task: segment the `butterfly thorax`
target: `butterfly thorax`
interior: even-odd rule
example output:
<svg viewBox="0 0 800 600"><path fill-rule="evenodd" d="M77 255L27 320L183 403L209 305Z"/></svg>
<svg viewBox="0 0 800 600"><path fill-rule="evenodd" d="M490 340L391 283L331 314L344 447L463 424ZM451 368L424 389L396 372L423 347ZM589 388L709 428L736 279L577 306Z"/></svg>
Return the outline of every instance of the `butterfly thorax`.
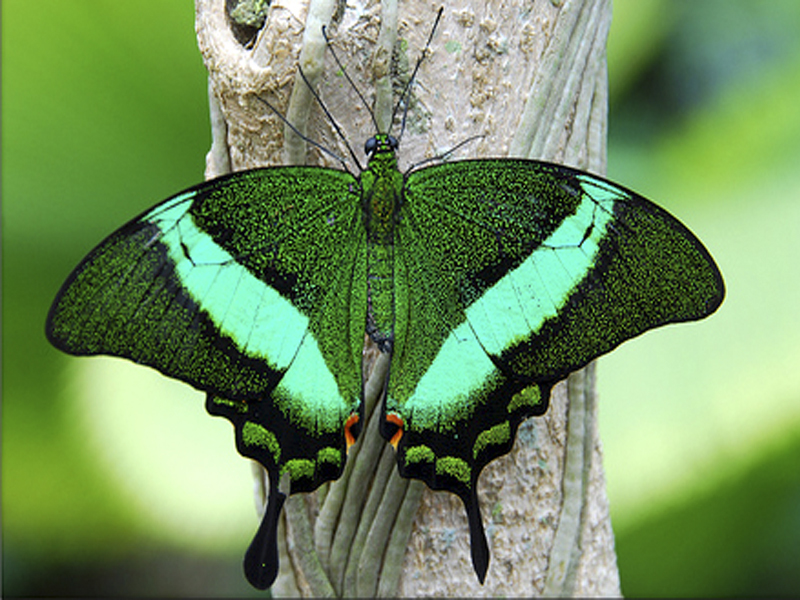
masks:
<svg viewBox="0 0 800 600"><path fill-rule="evenodd" d="M394 334L394 230L402 195L403 175L398 169L395 151L398 143L392 136L378 135L369 139L365 147L369 160L367 168L361 175L363 209L368 248L367 262L368 284L367 333L383 352L390 352Z"/></svg>

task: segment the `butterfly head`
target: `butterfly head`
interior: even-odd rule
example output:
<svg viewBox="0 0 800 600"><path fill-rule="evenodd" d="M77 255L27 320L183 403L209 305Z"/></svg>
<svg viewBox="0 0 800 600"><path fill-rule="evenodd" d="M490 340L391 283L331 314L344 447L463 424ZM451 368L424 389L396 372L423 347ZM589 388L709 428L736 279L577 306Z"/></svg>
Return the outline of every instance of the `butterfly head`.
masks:
<svg viewBox="0 0 800 600"><path fill-rule="evenodd" d="M376 135L368 139L365 144L364 151L368 158L373 158L376 154L385 153L394 153L398 148L399 144L396 138L387 134L376 134Z"/></svg>

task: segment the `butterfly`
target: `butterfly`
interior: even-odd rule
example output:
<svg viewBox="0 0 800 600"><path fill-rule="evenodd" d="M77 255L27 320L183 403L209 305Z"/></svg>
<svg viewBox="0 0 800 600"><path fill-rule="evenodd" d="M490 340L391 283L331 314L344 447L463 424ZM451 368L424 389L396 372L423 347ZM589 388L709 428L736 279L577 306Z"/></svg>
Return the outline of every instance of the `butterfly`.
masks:
<svg viewBox="0 0 800 600"><path fill-rule="evenodd" d="M424 162L402 173L397 166L398 138L379 132L364 144L369 163L359 172L312 166L279 166L237 172L196 185L154 206L107 237L78 264L58 293L47 317L46 334L53 346L75 356L105 354L127 358L185 382L207 394L206 410L233 422L238 452L263 464L270 482L266 512L244 560L246 578L257 588L269 588L278 573L277 524L286 495L278 487L287 477L291 493L308 492L339 476L364 423L362 356L366 336L391 360L380 408L380 435L395 448L399 474L459 495L467 512L474 570L483 583L490 559L476 491L482 467L511 449L520 422L546 412L552 385L628 339L664 324L702 319L719 308L725 293L721 274L704 245L672 215L632 191L600 177L558 164L509 158Z"/></svg>

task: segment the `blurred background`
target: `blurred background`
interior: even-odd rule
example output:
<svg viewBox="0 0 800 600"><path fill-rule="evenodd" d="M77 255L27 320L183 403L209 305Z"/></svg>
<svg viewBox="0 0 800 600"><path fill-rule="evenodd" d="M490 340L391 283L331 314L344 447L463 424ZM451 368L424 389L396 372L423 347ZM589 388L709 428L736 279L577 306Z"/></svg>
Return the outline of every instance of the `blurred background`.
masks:
<svg viewBox="0 0 800 600"><path fill-rule="evenodd" d="M122 595L259 596L241 577L241 556L256 527L248 462L236 455L229 423L206 416L201 395L146 370L111 359L73 360L49 347L43 335L44 318L54 295L70 270L100 239L155 202L202 179L205 153L210 145L205 72L195 41L192 2L85 0L81 2L5 0L2 5L2 193L3 241L2 566L4 596L105 596ZM708 246L724 275L729 293L720 311L704 322L661 329L623 346L599 362L600 424L623 593L629 596L796 596L800 589L800 201L800 4L796 0L616 0L609 49L610 102L608 175L677 214ZM164 389L177 400L153 401Z"/></svg>

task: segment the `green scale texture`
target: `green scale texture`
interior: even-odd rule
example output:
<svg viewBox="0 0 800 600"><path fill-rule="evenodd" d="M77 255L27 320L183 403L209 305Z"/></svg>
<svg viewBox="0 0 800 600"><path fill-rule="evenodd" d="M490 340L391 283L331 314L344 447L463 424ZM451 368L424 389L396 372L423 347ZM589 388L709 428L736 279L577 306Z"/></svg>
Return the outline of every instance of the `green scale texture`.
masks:
<svg viewBox="0 0 800 600"><path fill-rule="evenodd" d="M402 173L397 170L395 139L380 134L370 141L369 165L358 177L343 171L311 167L277 167L241 172L206 182L162 202L109 236L81 262L60 290L48 316L46 332L53 345L74 355L110 354L148 365L207 392L207 410L233 422L239 452L264 464L271 482L266 513L245 558L245 573L255 587L269 588L278 573L277 523L285 496L278 488L280 476L288 475L292 493L309 491L341 475L346 459L345 428L358 435L363 392L361 363L365 331L392 360L382 409L382 437L396 442L399 473L458 494L467 509L473 564L483 582L490 556L477 500L477 480L484 465L511 449L520 421L545 412L554 383L630 338L659 325L704 318L716 310L725 295L721 274L703 245L674 217L631 191L594 176L558 165L515 159L493 159L444 163Z"/></svg>

